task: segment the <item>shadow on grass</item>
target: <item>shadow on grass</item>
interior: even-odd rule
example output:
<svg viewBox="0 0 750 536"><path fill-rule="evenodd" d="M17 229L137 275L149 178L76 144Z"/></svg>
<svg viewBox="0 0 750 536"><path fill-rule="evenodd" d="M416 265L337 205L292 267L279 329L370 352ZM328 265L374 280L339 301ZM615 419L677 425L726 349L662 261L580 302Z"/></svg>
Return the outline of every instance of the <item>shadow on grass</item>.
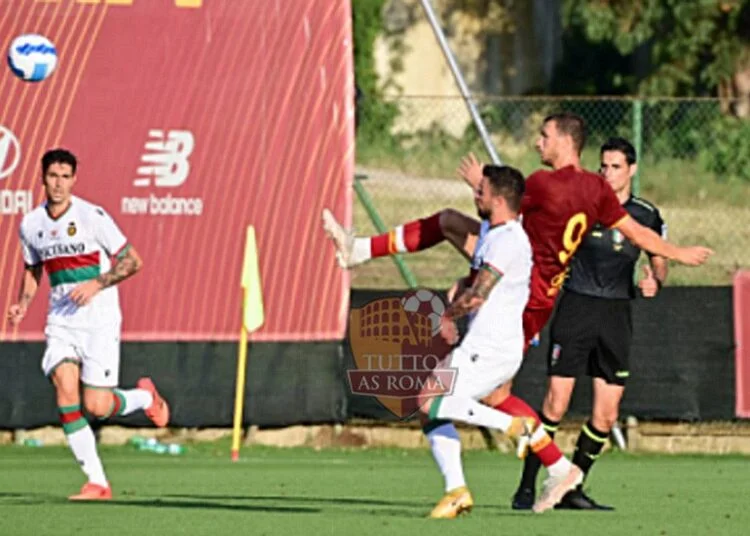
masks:
<svg viewBox="0 0 750 536"><path fill-rule="evenodd" d="M119 500L117 499L99 503L95 502L83 502L75 503L84 505L99 504L105 506L133 506L151 508L201 509L212 510L240 511L273 513L290 514L311 514L320 513L320 509L308 507L282 506L249 505L245 504L230 504L205 500L195 501L176 500L156 498L152 500L139 499L137 500Z"/></svg>
<svg viewBox="0 0 750 536"><path fill-rule="evenodd" d="M320 497L265 495L211 495L195 494L165 495L154 499L138 498L121 498L108 501L70 501L65 497L47 494L0 492L0 506L15 506L51 504L91 507L112 507L116 506L154 508L200 510L209 510L287 514L320 514L330 506L344 507L345 511L352 514L409 518L424 518L434 504L430 502L422 502L346 497ZM493 512L493 515L524 515L524 512L515 512L506 507L495 505L480 505L479 509ZM274 501L277 505L247 504L254 501ZM247 501L243 504L231 504L223 501ZM294 503L303 503L295 507Z"/></svg>
<svg viewBox="0 0 750 536"><path fill-rule="evenodd" d="M221 503L222 497L196 497L204 500L171 500L171 498L155 498L151 500L143 499L117 499L106 501L71 501L63 496L40 493L30 493L0 492L0 506L48 505L52 504L91 507L129 506L153 508L198 509L260 512L290 514L313 514L322 512L319 508L300 506L282 506L237 504Z"/></svg>
<svg viewBox="0 0 750 536"><path fill-rule="evenodd" d="M168 498L202 500L262 501L275 501L281 503L305 503L343 506L374 507L369 509L359 508L348 508L349 512L379 515L389 515L407 517L424 517L434 506L434 502L419 502L404 500L386 500L371 498L339 497L317 497L281 495L194 495L181 494L177 495L164 495ZM483 510L491 510L498 515L517 515L525 513L513 511L508 507L492 504L485 504L478 507Z"/></svg>
<svg viewBox="0 0 750 536"><path fill-rule="evenodd" d="M8 492L0 492L0 506L28 505L51 504L58 503L60 504L69 502L66 497L45 493L30 493Z"/></svg>
<svg viewBox="0 0 750 536"><path fill-rule="evenodd" d="M180 499L221 500L242 500L251 501L255 500L266 501L292 502L311 503L324 503L350 505L391 506L413 507L418 508L430 507L430 504L405 501L372 499L368 498L338 497L318 497L283 495L204 495L198 494L194 495L180 494L175 495L166 495L163 497Z"/></svg>

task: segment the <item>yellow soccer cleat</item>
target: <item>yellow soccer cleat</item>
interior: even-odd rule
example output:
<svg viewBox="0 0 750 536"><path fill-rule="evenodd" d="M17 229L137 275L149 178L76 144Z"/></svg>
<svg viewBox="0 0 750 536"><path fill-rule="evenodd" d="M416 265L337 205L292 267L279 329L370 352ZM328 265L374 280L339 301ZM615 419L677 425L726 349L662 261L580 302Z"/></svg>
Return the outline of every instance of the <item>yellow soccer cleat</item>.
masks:
<svg viewBox="0 0 750 536"><path fill-rule="evenodd" d="M453 519L464 513L470 512L474 504L473 498L466 485L449 491L437 504L430 513L429 517L436 519Z"/></svg>

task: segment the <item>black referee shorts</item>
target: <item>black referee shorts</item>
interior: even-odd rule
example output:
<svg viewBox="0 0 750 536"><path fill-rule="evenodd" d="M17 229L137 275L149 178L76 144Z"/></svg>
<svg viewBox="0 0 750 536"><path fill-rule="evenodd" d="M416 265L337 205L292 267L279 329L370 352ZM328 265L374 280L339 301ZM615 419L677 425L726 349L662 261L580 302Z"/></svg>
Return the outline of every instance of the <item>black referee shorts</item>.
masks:
<svg viewBox="0 0 750 536"><path fill-rule="evenodd" d="M577 377L583 374L604 379L609 384L624 385L629 373L629 357L632 335L631 305L629 300L600 298L583 295L566 290L561 298L550 328L551 342L548 357L548 376Z"/></svg>

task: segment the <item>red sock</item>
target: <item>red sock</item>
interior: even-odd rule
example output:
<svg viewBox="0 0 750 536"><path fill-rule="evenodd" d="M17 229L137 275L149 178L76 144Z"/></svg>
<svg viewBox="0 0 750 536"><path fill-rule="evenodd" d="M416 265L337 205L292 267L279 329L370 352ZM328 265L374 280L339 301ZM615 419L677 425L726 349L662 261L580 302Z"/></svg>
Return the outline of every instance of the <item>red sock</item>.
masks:
<svg viewBox="0 0 750 536"><path fill-rule="evenodd" d="M445 237L440 226L440 212L429 217L409 222L393 229L387 233L375 236L370 239L371 258L375 258L399 253L412 252L427 249L443 241Z"/></svg>
<svg viewBox="0 0 750 536"><path fill-rule="evenodd" d="M537 443L531 443L531 450L537 456L545 467L551 466L563 457L563 455L556 443L545 433L545 437Z"/></svg>
<svg viewBox="0 0 750 536"><path fill-rule="evenodd" d="M531 450L537 455L544 466L547 467L555 463L563 457L563 454L548 434L545 431L542 438L531 444ZM542 424L537 413L523 400L513 395L511 395L501 403L495 406L495 409L502 411L513 416L533 416L538 427Z"/></svg>
<svg viewBox="0 0 750 536"><path fill-rule="evenodd" d="M513 395L510 395L501 403L495 406L496 409L512 416L526 416L533 417L537 425L541 423L538 414L523 400Z"/></svg>

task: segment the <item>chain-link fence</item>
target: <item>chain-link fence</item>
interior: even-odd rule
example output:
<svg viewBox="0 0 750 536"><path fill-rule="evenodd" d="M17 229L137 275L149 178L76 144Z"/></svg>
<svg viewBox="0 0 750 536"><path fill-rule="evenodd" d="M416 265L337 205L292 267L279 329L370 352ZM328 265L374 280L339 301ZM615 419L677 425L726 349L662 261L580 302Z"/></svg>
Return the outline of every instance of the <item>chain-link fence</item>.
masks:
<svg viewBox="0 0 750 536"><path fill-rule="evenodd" d="M636 146L639 154L639 172L634 186L641 196L657 205L669 227L669 239L676 243L709 245L717 254L702 268L673 267L669 280L670 284L697 285L727 285L738 267L750 267L750 121L731 117L718 99L679 100L669 99L645 100L609 98L590 99L568 98L483 98L477 103L502 161L529 173L541 166L533 146L545 115L565 109L582 115L587 121L589 135L582 162L588 169L598 169L600 144L610 136L624 136ZM391 226L450 207L474 214L471 192L454 174L462 156L471 151L486 163L488 158L462 98L404 97L376 105L389 108L394 118L391 127L359 138L357 149L357 171L385 224ZM410 255L405 259L421 285L444 288L466 271L466 262L446 244L427 252ZM358 287L404 287L403 279L390 260L379 259L356 270L353 284ZM355 226L358 234L372 234L376 231L360 202L355 203ZM367 112L360 115L360 128L368 122Z"/></svg>

